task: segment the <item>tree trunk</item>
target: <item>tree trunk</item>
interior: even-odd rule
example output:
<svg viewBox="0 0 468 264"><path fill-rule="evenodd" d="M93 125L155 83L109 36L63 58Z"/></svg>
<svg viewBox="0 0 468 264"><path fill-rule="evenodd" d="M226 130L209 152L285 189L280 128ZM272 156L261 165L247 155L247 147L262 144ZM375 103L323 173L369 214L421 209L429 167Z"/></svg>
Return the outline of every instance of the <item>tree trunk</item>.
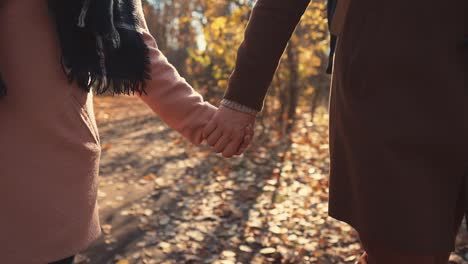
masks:
<svg viewBox="0 0 468 264"><path fill-rule="evenodd" d="M286 51L287 55L287 62L289 74L289 81L288 85L289 97L289 104L287 113L288 119L288 123L285 131L290 131L293 126L295 122L296 116L296 109L298 105L299 95L300 89L298 68L299 64L297 57L297 52L294 45L292 41L291 41L288 46Z"/></svg>

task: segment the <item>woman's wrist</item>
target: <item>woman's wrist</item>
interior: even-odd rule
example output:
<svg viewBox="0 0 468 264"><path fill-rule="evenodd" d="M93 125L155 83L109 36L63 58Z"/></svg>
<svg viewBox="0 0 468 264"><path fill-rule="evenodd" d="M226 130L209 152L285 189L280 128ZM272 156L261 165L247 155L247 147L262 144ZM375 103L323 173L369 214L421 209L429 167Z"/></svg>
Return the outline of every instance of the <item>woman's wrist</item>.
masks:
<svg viewBox="0 0 468 264"><path fill-rule="evenodd" d="M233 110L236 111L240 112L256 117L258 113L258 111L254 109L241 104L231 100L225 99L223 99L220 104L225 107Z"/></svg>

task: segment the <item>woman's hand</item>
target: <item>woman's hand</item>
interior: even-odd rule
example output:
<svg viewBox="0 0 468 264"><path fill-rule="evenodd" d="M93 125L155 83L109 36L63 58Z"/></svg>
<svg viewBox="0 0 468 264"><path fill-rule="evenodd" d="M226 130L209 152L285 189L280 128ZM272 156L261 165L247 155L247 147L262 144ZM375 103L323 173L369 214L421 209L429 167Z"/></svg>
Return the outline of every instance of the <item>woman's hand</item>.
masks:
<svg viewBox="0 0 468 264"><path fill-rule="evenodd" d="M255 122L255 116L234 110L224 106L221 106L205 127L203 131L203 136L207 141L208 144L213 147L214 152L218 153L222 153L223 156L228 158L233 156L242 154L249 145L253 137L253 130Z"/></svg>

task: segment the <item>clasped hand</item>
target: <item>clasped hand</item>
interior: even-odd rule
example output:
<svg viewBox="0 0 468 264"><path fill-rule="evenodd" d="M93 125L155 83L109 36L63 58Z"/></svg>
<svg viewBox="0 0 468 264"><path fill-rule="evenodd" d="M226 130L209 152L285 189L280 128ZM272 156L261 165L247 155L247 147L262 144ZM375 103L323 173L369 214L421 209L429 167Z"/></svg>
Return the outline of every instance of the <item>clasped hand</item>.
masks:
<svg viewBox="0 0 468 264"><path fill-rule="evenodd" d="M252 141L254 134L255 116L234 110L224 106L220 106L220 107L205 127L203 131L203 136L209 145L213 147L213 151L217 153L222 153L223 156L229 158L237 155L241 155L245 151Z"/></svg>

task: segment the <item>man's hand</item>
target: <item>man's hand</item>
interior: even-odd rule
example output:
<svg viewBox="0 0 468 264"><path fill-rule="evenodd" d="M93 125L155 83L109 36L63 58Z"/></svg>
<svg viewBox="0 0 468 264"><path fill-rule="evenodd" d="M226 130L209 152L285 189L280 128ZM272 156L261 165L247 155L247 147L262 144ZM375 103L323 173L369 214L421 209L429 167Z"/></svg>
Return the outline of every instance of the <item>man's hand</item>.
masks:
<svg viewBox="0 0 468 264"><path fill-rule="evenodd" d="M221 105L220 107L211 120L205 127L203 131L203 136L216 153L222 153L224 157L228 158L233 156L242 154L248 146L253 137L253 130L255 122L255 116L234 110Z"/></svg>

